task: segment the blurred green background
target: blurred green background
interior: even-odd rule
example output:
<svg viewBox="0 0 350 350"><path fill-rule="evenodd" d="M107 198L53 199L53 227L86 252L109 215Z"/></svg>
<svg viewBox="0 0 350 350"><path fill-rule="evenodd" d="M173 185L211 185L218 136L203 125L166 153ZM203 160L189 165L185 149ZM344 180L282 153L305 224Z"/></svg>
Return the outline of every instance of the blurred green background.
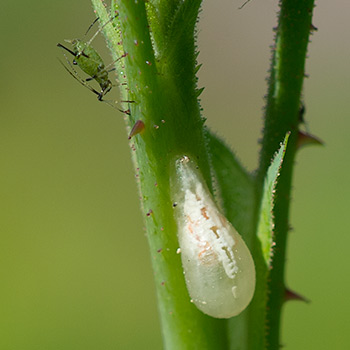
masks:
<svg viewBox="0 0 350 350"><path fill-rule="evenodd" d="M81 37L94 19L90 1L3 1L0 16L1 31L0 88L0 350L162 349L148 245L142 221L123 117L108 106L98 102L95 96L72 79L56 60L63 54L55 45L67 38ZM306 119L312 132L325 141L326 146L305 148L298 154L294 183L291 223L294 229L290 235L288 252L287 277L288 285L311 300L310 304L291 302L284 308L283 343L289 349L347 349L350 343L349 260L350 236L346 221L350 195L348 137L350 124L349 111L350 70L349 65L349 3L343 0L319 3L315 10L314 25L319 29L312 38L306 72L311 76L305 83ZM251 171L256 167L258 158L258 140L261 136L263 99L273 36L272 28L276 23L276 1L251 1L242 11L237 9L241 2L236 0L204 1L199 28L199 61L204 64L199 74L201 86L206 86L201 100L209 126L223 136ZM94 43L108 63L112 60L104 47L103 37L98 37ZM118 98L116 88L109 98Z"/></svg>

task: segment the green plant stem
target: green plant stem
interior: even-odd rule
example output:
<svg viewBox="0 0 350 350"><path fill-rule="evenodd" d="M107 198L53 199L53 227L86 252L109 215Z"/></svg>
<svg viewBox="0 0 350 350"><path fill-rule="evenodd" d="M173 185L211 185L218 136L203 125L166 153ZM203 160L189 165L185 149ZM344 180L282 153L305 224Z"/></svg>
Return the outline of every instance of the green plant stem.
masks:
<svg viewBox="0 0 350 350"><path fill-rule="evenodd" d="M197 100L194 31L200 0L152 0L146 1L116 0L112 2L112 15L117 14L117 19L105 26L103 30L114 59L126 54L124 58L115 64L121 85L122 100L135 101L124 107L131 112L125 119L129 130L138 119L144 121L145 129L142 134L134 136L131 141L133 158L138 179L155 277L164 341L166 349L228 349L226 321L210 318L199 311L190 301L184 281L180 258L176 253L178 246L172 203L171 187L169 182L176 158L187 154L197 162L209 188L212 188L208 155L199 105ZM314 0L282 0L273 56L267 101L265 123L259 167L255 183L237 168L234 172L249 194L245 203L253 202L260 203L265 175L274 155L287 132L291 132L276 192L276 199L274 211L275 223L274 239L275 245L271 268L264 261L258 239L252 235L258 219L259 208L247 215L249 223L237 222L247 236L252 248L257 270L257 288L255 296L249 308L240 315L229 322L231 349L250 350L279 349L280 320L285 291L284 268L291 184L298 133L300 105L305 66L305 60L310 31ZM220 158L215 172L224 189L231 175L220 168L224 163L235 164L230 155ZM91 0L102 23L106 23L110 17L101 0ZM224 209L233 222L237 219L235 214L230 213L230 199L227 193ZM222 145L211 140L212 148L222 149Z"/></svg>
<svg viewBox="0 0 350 350"><path fill-rule="evenodd" d="M292 175L298 134L299 114L303 81L305 74L305 61L310 32L312 28L312 16L314 4L314 0L281 0L280 5L280 12L272 63L267 100L265 124L262 145L260 163L257 176L259 188L261 188L265 174L273 156L287 132L291 131L288 146L276 192L276 198L274 211L275 223L274 237L275 247L273 251L273 256L268 278L268 301L266 319L267 334L265 345L267 349L280 349L280 322L282 306L284 302L285 290L284 274L287 234L289 227L288 221Z"/></svg>
<svg viewBox="0 0 350 350"><path fill-rule="evenodd" d="M116 69L128 85L121 86L122 99L136 101L129 104L130 114L125 120L129 128L138 120L142 120L145 125L144 132L131 138L132 153L139 185L154 273L165 348L170 349L226 349L226 321L212 318L203 314L191 303L184 281L180 255L176 253L178 248L176 223L174 219L170 185L169 180L174 167L176 158L186 154L197 161L210 188L211 186L209 164L199 107L195 87L195 60L193 32L196 19L195 8L199 7L200 1L178 1L179 5L189 6L195 15L192 25L192 36L188 36L187 47L191 51L190 70L186 69L182 71L174 70L174 66L180 66L184 56L179 55L179 49L156 58L151 44L150 29L144 1L116 1L112 8L119 14L108 32L107 25L105 34L110 47L121 41L123 51L128 55L123 59L122 67L118 63ZM99 18L106 18L106 10L99 0L91 0ZM181 26L171 33L178 35L171 42L176 44L176 39L181 38ZM162 44L157 42L158 50L162 50ZM186 38L177 41L181 45ZM176 9L181 13L181 7ZM116 50L120 51L121 44ZM163 14L166 9L162 7Z"/></svg>

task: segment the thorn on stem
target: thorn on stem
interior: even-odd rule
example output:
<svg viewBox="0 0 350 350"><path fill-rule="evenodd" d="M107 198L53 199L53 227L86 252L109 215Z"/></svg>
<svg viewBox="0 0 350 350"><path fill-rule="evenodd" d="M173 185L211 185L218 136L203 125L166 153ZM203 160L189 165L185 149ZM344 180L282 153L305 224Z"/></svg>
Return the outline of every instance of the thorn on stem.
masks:
<svg viewBox="0 0 350 350"><path fill-rule="evenodd" d="M307 302L305 303L310 303L310 300L299 294L287 288L285 290L285 301L295 300L300 301Z"/></svg>
<svg viewBox="0 0 350 350"><path fill-rule="evenodd" d="M137 120L132 129L130 133L128 138L129 140L134 136L138 134L143 132L145 128L145 124L140 120Z"/></svg>
<svg viewBox="0 0 350 350"><path fill-rule="evenodd" d="M299 149L304 146L309 145L324 145L324 142L315 136L311 134L304 132L300 131L298 132L297 149Z"/></svg>

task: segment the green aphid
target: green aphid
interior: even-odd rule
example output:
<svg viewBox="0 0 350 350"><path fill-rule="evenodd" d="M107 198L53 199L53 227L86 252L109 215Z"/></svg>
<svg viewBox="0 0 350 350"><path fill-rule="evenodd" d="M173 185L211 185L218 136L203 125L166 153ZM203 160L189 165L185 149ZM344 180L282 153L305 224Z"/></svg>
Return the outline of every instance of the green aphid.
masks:
<svg viewBox="0 0 350 350"><path fill-rule="evenodd" d="M96 32L88 42L80 39L64 40L73 46L71 50L58 42L57 46L62 48L74 56L73 65L78 65L82 71L83 71L90 77L86 79L81 79L68 60L68 63L71 67L72 71L70 70L61 62L67 71L78 81L98 96L98 100L102 101L104 96L112 89L112 83L109 79L108 73L115 69L108 69L111 65L106 67L101 57L96 50L92 47L91 43L104 27L114 19L114 16ZM97 91L85 82L95 80L100 85L101 91ZM85 34L85 36L98 19L98 17L90 26ZM125 56L124 55L117 60Z"/></svg>
<svg viewBox="0 0 350 350"><path fill-rule="evenodd" d="M98 95L98 99L102 100L103 96L107 94L112 88L112 84L108 76L108 72L102 59L95 49L87 43L79 39L75 39L71 40L65 40L73 46L73 51L60 44L56 45L63 48L74 56L73 64L79 66L84 72L90 76L86 81L96 80L96 82L101 86L101 92L94 91Z"/></svg>

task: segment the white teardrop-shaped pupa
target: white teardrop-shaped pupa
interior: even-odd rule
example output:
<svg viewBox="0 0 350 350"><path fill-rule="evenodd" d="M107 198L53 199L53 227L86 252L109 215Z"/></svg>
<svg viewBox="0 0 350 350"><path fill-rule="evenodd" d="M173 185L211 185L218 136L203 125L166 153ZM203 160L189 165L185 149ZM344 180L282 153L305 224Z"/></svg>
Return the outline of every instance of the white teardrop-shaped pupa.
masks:
<svg viewBox="0 0 350 350"><path fill-rule="evenodd" d="M176 161L176 171L171 183L173 200L178 204L174 208L177 225L179 243L181 251L181 256L187 288L192 301L204 313L217 318L229 318L242 312L249 304L253 296L255 288L255 269L253 260L249 250L242 238L234 228L220 212L196 164L186 156Z"/></svg>

